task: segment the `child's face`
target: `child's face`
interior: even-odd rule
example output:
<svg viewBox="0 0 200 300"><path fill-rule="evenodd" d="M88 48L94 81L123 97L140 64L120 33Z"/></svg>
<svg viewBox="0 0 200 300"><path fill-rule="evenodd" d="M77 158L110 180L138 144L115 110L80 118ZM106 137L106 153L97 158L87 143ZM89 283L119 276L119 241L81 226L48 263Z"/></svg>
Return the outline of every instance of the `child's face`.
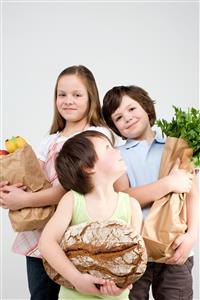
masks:
<svg viewBox="0 0 200 300"><path fill-rule="evenodd" d="M89 102L87 90L84 84L81 80L80 78L75 75L64 75L66 76L62 76L58 82L57 91L57 97L56 102L58 110L61 115L66 121L70 122L76 122L82 120L87 119L88 106Z"/></svg>
<svg viewBox="0 0 200 300"><path fill-rule="evenodd" d="M140 104L128 96L126 95L122 97L122 101L120 105L116 110L111 116L113 122L123 137L131 139L135 139L140 140L148 139L149 135L151 135L152 131L150 126L149 119L147 114Z"/></svg>
<svg viewBox="0 0 200 300"><path fill-rule="evenodd" d="M118 178L123 174L125 173L126 169L124 162L120 154L119 150L113 148L109 141L105 138L92 138L92 140L98 159L95 164L95 170L97 171L108 178L112 177L116 180Z"/></svg>

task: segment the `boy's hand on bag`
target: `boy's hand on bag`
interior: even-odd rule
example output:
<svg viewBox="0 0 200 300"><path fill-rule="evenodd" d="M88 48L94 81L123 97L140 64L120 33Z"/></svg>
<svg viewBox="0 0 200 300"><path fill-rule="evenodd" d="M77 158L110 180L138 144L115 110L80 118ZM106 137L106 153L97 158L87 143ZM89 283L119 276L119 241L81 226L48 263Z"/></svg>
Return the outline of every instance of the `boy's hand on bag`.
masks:
<svg viewBox="0 0 200 300"><path fill-rule="evenodd" d="M1 181L0 184L0 191L1 191L3 187L9 184L8 181Z"/></svg>
<svg viewBox="0 0 200 300"><path fill-rule="evenodd" d="M23 184L18 184L21 186L19 187L15 186L17 185L13 185L11 186L7 185L1 188L0 193L0 206L3 208L13 210L17 210L26 207L25 203L27 203L27 194L23 189L27 188L21 185Z"/></svg>
<svg viewBox="0 0 200 300"><path fill-rule="evenodd" d="M179 236L180 237L176 238L171 247L175 250L174 254L166 261L166 264L176 264L180 265L184 264L189 256L190 252L192 249L196 241L196 238L191 234L187 232L187 233L184 234Z"/></svg>
<svg viewBox="0 0 200 300"><path fill-rule="evenodd" d="M171 192L180 193L189 193L191 189L192 185L193 178L193 174L190 173L183 169L179 169L180 163L180 159L177 159L176 163L175 164L171 170L168 176L170 178Z"/></svg>
<svg viewBox="0 0 200 300"><path fill-rule="evenodd" d="M100 291L102 295L107 296L118 296L127 289L131 290L130 289L132 288L132 285L129 285L127 288L123 289L116 286L116 285L113 281L109 280L105 280L105 284L101 285L100 287Z"/></svg>

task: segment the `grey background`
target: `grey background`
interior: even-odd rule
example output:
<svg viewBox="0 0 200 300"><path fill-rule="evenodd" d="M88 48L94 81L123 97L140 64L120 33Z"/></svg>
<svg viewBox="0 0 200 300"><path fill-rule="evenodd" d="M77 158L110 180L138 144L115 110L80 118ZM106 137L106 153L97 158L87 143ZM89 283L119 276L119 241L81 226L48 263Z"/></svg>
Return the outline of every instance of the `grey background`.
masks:
<svg viewBox="0 0 200 300"><path fill-rule="evenodd" d="M84 64L94 73L100 93L101 99L109 88L115 85L128 84L138 85L147 90L152 98L156 100L157 116L170 119L173 113L172 105L181 106L184 110L189 106L199 107L198 96L198 1L173 1L108 2L79 2L39 1L2 1L2 64L1 68L2 98L2 105L1 124L3 129L1 133L1 142L12 136L21 135L36 149L37 145L48 131L52 120L53 106L53 92L56 79L59 73L65 68L74 64ZM10 225L6 211L1 211L1 299L28 299L29 295L27 287L25 264L25 258L10 251L15 235ZM194 299L200 299L198 287L199 277L199 244L195 248L194 287Z"/></svg>

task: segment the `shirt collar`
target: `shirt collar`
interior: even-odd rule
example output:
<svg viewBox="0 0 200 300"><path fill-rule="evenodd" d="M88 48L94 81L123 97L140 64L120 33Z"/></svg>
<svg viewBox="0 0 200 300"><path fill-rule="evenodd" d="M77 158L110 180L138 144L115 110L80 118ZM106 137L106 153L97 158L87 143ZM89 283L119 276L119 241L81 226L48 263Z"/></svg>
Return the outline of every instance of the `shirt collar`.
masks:
<svg viewBox="0 0 200 300"><path fill-rule="evenodd" d="M166 137L163 137L161 133L157 131L154 131L155 136L154 137L154 141L153 139L152 144L153 142L161 144L164 144L166 139ZM127 140L124 146L125 146L126 150L127 149L134 147L141 142L140 140L128 139Z"/></svg>
<svg viewBox="0 0 200 300"><path fill-rule="evenodd" d="M155 135L154 139L157 143L164 144L166 141L166 137L162 135L163 134L157 131L154 131Z"/></svg>

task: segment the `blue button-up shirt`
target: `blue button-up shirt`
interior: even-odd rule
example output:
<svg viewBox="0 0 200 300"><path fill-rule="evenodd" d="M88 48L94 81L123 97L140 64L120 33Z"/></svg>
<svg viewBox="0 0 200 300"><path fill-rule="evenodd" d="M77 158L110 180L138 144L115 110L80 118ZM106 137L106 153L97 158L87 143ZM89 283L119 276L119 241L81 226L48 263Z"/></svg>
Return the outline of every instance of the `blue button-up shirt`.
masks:
<svg viewBox="0 0 200 300"><path fill-rule="evenodd" d="M163 138L160 134L156 132L154 139L150 145L145 139L141 141L130 139L128 139L125 144L118 147L124 160L127 168L127 173L131 187L135 187L140 186L154 182L158 180L159 176L160 163L163 150L165 142L165 138ZM143 213L144 217L148 214L149 207L143 209Z"/></svg>

